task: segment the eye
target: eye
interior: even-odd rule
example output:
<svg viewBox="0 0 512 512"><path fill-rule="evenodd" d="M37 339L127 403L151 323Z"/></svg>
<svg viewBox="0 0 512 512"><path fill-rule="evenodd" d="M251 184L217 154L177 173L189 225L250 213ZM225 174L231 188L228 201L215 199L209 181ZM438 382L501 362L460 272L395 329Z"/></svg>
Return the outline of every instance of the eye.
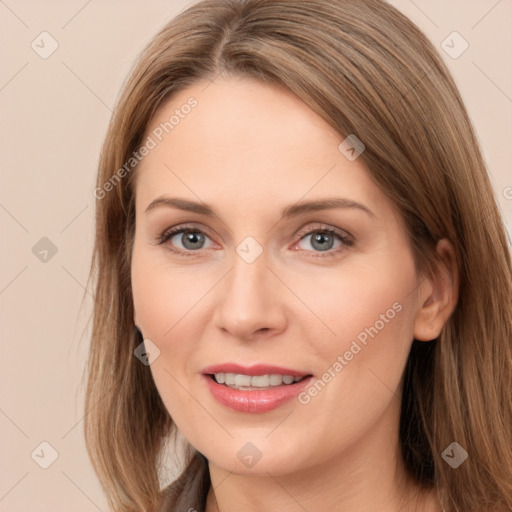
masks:
<svg viewBox="0 0 512 512"><path fill-rule="evenodd" d="M323 225L315 229L303 230L296 235L301 238L293 247L308 252L312 252L308 247L300 246L310 239L309 243L313 250L312 256L317 257L325 257L334 256L350 247L354 245L354 241L348 234L341 230ZM206 241L211 239L203 230L198 228L193 225L181 225L163 232L158 239L158 244L167 246L171 251L183 256L194 256L199 250L210 248L205 246Z"/></svg>
<svg viewBox="0 0 512 512"><path fill-rule="evenodd" d="M299 242L293 247L299 246L305 242L313 248L314 252L326 254L317 254L313 256L318 257L333 256L346 249L354 244L353 240L344 232L335 228L324 226L322 228L304 231L302 231L297 235L301 237ZM308 247L301 246L300 249L309 250ZM335 245L337 246L332 250Z"/></svg>
<svg viewBox="0 0 512 512"><path fill-rule="evenodd" d="M193 253L205 248L205 241L210 238L204 231L193 226L183 226L183 225L164 232L159 238L159 244L167 244L171 251L186 256L194 255Z"/></svg>

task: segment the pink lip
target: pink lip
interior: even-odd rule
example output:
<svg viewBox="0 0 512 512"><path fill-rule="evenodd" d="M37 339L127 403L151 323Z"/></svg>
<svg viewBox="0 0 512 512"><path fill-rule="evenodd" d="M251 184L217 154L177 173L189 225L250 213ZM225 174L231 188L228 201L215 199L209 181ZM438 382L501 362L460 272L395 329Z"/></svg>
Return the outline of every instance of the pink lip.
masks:
<svg viewBox="0 0 512 512"><path fill-rule="evenodd" d="M252 413L264 413L272 410L288 402L301 393L311 382L314 377L308 377L299 382L293 384L277 386L259 391L246 391L234 389L218 383L209 376L203 375L210 392L217 401L226 406L237 411Z"/></svg>
<svg viewBox="0 0 512 512"><path fill-rule="evenodd" d="M270 365L259 364L247 367L234 363L227 363L223 364L215 365L204 368L202 372L204 374L227 373L234 373L246 375L258 376L270 374L291 375L289 376L299 377L304 376L309 374L309 372L301 372L296 370Z"/></svg>

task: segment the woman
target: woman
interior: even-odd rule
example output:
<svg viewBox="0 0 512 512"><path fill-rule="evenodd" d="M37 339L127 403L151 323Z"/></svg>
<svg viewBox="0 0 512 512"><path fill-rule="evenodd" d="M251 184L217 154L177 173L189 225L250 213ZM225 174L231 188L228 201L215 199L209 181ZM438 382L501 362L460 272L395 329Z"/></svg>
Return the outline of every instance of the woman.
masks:
<svg viewBox="0 0 512 512"><path fill-rule="evenodd" d="M96 242L91 273L96 293L88 379L85 426L88 451L114 511L168 511L295 510L507 511L512 508L512 326L512 270L504 229L470 120L451 76L425 35L397 10L381 0L334 1L308 0L207 0L190 7L159 32L141 55L121 95L104 144L98 173ZM186 465L178 479L162 489L165 447L179 432L187 442Z"/></svg>

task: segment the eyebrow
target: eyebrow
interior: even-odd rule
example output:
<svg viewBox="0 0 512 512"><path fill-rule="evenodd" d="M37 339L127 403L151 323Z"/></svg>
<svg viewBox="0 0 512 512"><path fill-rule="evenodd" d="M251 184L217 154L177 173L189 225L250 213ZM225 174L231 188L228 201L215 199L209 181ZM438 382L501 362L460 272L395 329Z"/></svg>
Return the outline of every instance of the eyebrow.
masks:
<svg viewBox="0 0 512 512"><path fill-rule="evenodd" d="M335 198L298 202L283 209L281 213L281 218L290 218L295 217L309 213L329 209L340 208L361 210L372 217L376 217L374 213L364 204L348 199L347 198ZM205 203L200 203L180 198L165 196L159 196L150 203L144 212L147 213L156 208L164 206L204 215L208 217L215 217L216 215L213 209Z"/></svg>

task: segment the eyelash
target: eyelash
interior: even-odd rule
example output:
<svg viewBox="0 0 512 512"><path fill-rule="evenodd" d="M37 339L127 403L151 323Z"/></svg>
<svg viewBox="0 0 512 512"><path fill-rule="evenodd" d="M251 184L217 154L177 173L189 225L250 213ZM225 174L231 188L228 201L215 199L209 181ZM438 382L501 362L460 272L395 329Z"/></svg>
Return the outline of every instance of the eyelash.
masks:
<svg viewBox="0 0 512 512"><path fill-rule="evenodd" d="M312 251L317 253L311 257L319 257L323 258L336 256L341 251L346 250L346 248L354 245L353 239L337 229L327 226L321 228L301 230L297 235L299 238L298 243L304 238L313 234L324 234L335 235L342 242L343 246L336 249L331 249L322 254L318 251ZM206 232L193 225L181 225L163 232L158 238L158 245L162 245L164 244L177 234L187 232L200 233L209 236ZM185 257L195 256L199 251L193 251L191 250L185 251L171 247L169 243L168 249L172 252Z"/></svg>

